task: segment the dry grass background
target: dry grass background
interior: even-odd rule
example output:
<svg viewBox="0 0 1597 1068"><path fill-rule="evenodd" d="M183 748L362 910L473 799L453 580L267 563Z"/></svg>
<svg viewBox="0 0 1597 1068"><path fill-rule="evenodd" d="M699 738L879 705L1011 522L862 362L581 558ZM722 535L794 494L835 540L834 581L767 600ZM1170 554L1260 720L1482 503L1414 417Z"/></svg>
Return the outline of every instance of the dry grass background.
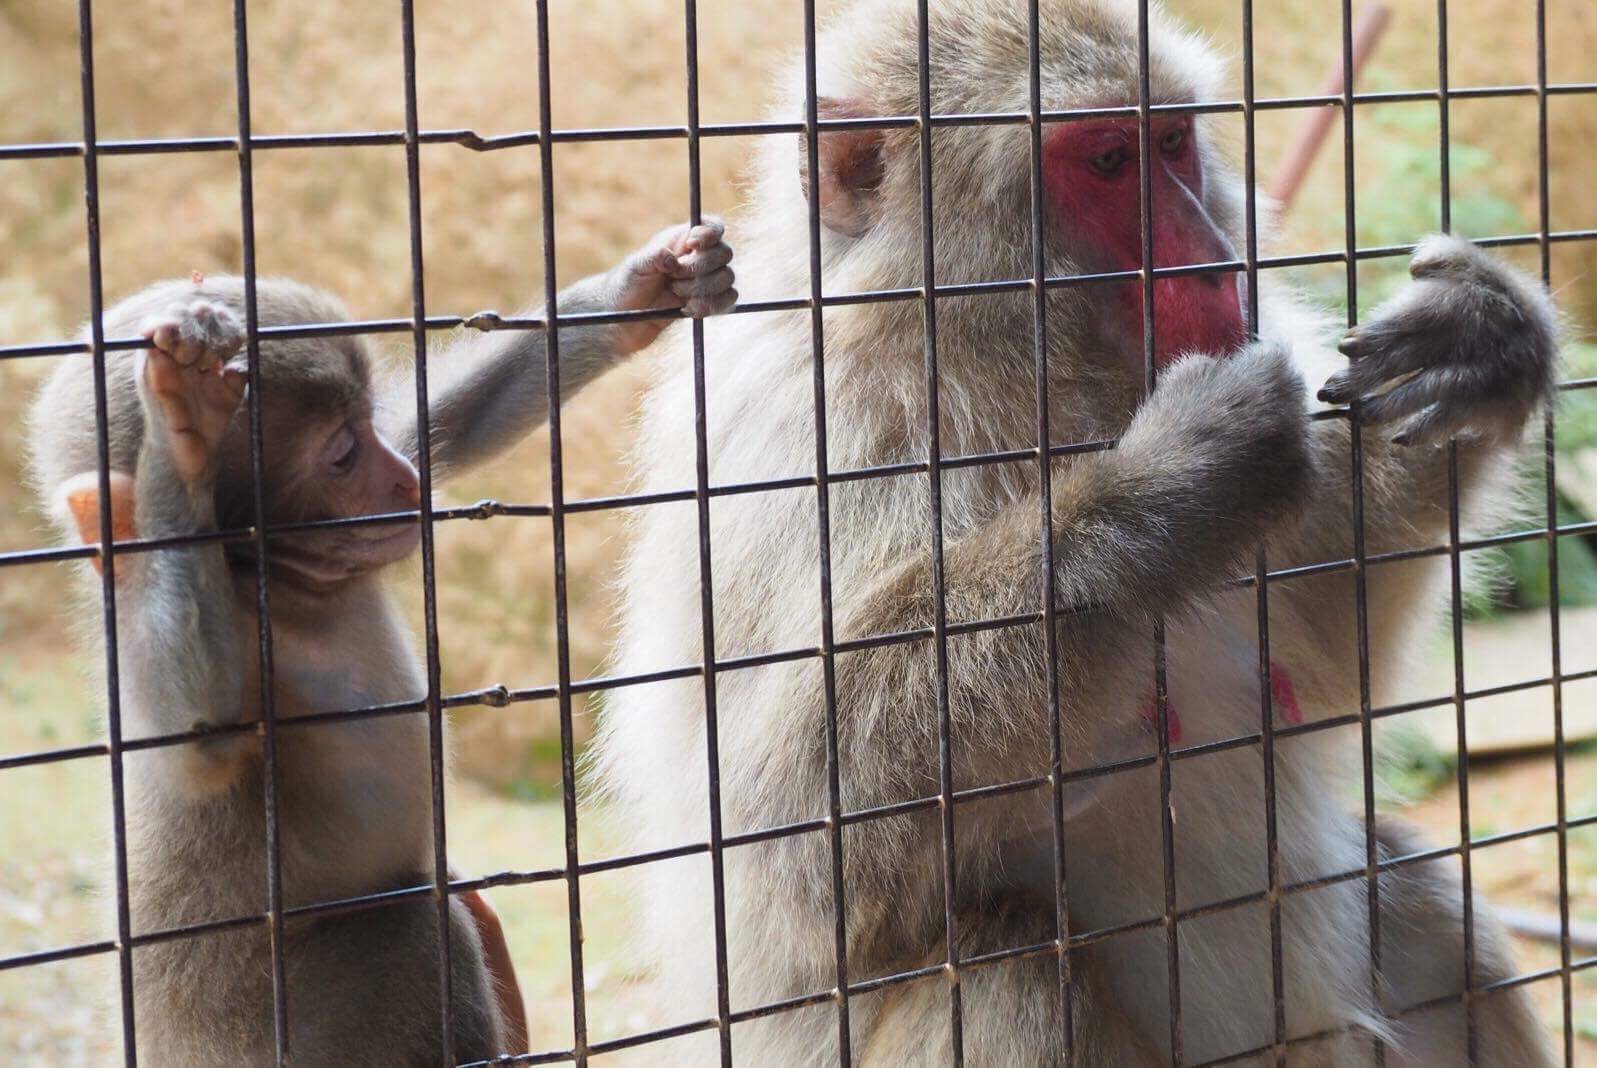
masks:
<svg viewBox="0 0 1597 1068"><path fill-rule="evenodd" d="M387 147L257 152L255 164L259 266L335 289L362 318L407 316L411 300L403 150ZM250 15L254 129L260 135L403 127L398 5L256 0ZM535 148L476 153L454 146L425 147L421 173L429 312L439 314L522 307L543 292L539 173ZM438 584L445 689L546 684L555 677L548 521L503 518L439 526ZM231 5L164 0L102 0L96 11L98 118L106 139L226 135L236 128ZM113 298L160 276L240 268L238 172L232 153L105 158L101 164L105 290ZM673 0L551 0L554 122L558 128L682 123L686 115L681 6ZM416 0L421 125L499 134L535 128L538 116L532 0ZM69 337L88 312L81 161L0 162L0 346ZM554 176L561 278L595 271L687 209L687 167L680 140L558 146ZM0 568L0 753L87 740L101 731L92 693L72 683L61 602L67 583L58 567ZM77 908L74 892L104 876L97 863L56 847L68 809L41 799L70 796L87 810L104 811L104 770L94 761L0 776L0 819L14 819L15 895L0 885L0 919L19 909L25 932L66 926L29 916ZM0 144L81 137L76 8L66 0L0 0ZM703 120L743 121L763 114L770 66L802 40L797 0L699 0ZM493 786L538 792L554 779L551 705L463 711L455 725L460 770ZM1258 92L1263 96L1312 94L1340 52L1337 4L1320 0L1256 3ZM1534 38L1529 0L1453 0L1451 61L1454 87L1534 81ZM566 410L566 488L572 498L617 493L638 375L621 370ZM513 806L476 785L451 795L451 849L471 871L530 866L526 853L559 840L552 806ZM1528 219L1536 218L1535 101L1458 101L1453 131L1498 161L1479 181ZM572 517L568 531L573 675L602 671L611 613L604 589L622 532L616 512ZM42 545L45 534L20 479L21 414L44 361L0 361L0 552ZM1597 228L1597 184L1589 179L1597 98L1552 99L1552 226ZM530 1003L557 1010L562 1002L563 901L536 902L503 901ZM1435 85L1435 6L1427 0L1393 0L1394 23L1363 86L1412 89ZM1384 169L1385 139L1406 136L1378 115L1436 109L1424 103L1360 111L1357 176L1362 220L1435 196ZM1340 138L1333 138L1278 243L1279 252L1315 252L1343 246ZM66 972L49 982L15 973L19 1034L81 1040L86 1002ZM1548 0L1551 80L1597 81L1597 9L1587 0ZM495 467L448 491L450 501L548 499L548 440L540 433ZM729 211L749 143L726 138L704 143L705 206ZM1592 245L1561 245L1554 256L1555 280L1587 323L1597 308ZM1179 0L1170 4L1238 56L1241 0ZM1269 111L1259 115L1260 175L1270 176L1303 116ZM601 892L589 916L593 937L614 940L624 907ZM536 1026L541 1046L565 1041L557 1011ZM411 360L403 338L387 340L402 370ZM405 589L419 608L418 570ZM55 888L42 903L30 895L35 885ZM1592 894L1597 872L1576 872Z"/></svg>
<svg viewBox="0 0 1597 1068"><path fill-rule="evenodd" d="M260 270L296 276L342 293L358 317L407 316L410 294L404 155L398 147L258 151L254 171ZM396 6L287 2L251 5L250 27L254 130L260 134L403 128L402 66ZM446 144L423 149L421 181L429 311L514 310L543 292L539 170L535 148L478 153ZM147 0L96 6L97 116L105 139L225 135L237 126L230 5ZM438 572L446 689L547 683L554 678L551 545L547 520L499 519L440 526ZM103 158L101 170L104 281L111 298L161 276L240 268L237 164L231 152ZM550 9L556 127L680 124L686 119L681 5L643 0L555 0ZM472 0L417 0L418 92L422 126L496 134L536 128L538 105L532 4ZM67 338L88 313L81 162L71 159L0 163L0 344ZM680 140L558 146L554 169L559 274L567 280L597 269L687 209L687 168ZM0 142L71 140L81 137L75 4L0 0ZM763 114L771 64L801 42L801 7L790 0L704 0L699 5L703 120L740 121ZM1310 94L1340 53L1336 4L1256 4L1258 90L1263 95ZM1516 0L1454 0L1453 85L1531 82L1536 75L1530 7ZM637 374L621 371L572 404L566 420L567 494L573 497L617 493ZM547 780L552 705L464 712L457 733L463 769L498 784ZM617 513L575 517L568 532L573 670L578 678L600 669L610 627L605 584L621 527ZM1535 104L1526 99L1455 104L1455 132L1496 154L1491 189L1535 218ZM1567 96L1553 99L1553 226L1597 227L1597 186L1587 179L1586 155L1597 131L1597 100ZM0 551L38 545L44 536L19 483L20 414L43 360L0 364ZM59 645L61 575L30 567L0 575L0 635L9 643ZM1432 5L1403 0L1366 84L1410 89L1434 84L1436 40ZM1281 243L1293 252L1342 246L1340 142L1332 138ZM547 436L540 434L494 468L449 489L449 499L547 500ZM1551 0L1551 78L1589 81L1597 13L1585 0ZM747 142L713 138L704 143L705 204L712 210L732 209ZM1172 6L1237 56L1241 30L1238 0L1182 0ZM1358 156L1362 211L1378 211L1376 196L1427 195L1383 186L1373 139L1391 135L1364 122ZM1258 123L1262 175L1269 176L1302 116L1262 112ZM1562 245L1557 263L1561 283L1585 277L1593 251ZM408 369L407 340L385 339ZM1569 291L1578 304L1597 289L1587 284Z"/></svg>

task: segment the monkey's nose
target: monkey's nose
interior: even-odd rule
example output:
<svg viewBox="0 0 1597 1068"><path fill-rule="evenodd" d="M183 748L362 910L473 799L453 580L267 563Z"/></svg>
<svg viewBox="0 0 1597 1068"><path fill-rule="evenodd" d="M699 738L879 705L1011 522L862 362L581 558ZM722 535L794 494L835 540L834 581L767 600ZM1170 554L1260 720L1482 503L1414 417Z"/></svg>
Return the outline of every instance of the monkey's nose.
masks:
<svg viewBox="0 0 1597 1068"><path fill-rule="evenodd" d="M395 488L401 498L414 508L419 508L421 504L421 491L419 481L411 480L396 483Z"/></svg>

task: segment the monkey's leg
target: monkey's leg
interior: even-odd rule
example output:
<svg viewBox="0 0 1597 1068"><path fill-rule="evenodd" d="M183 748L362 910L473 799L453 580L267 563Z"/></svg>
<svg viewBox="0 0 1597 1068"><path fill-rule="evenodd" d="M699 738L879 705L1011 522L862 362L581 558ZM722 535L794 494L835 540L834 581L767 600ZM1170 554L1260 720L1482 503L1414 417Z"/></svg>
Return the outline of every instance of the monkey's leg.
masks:
<svg viewBox="0 0 1597 1068"><path fill-rule="evenodd" d="M1040 1068L1066 1063L1058 965L1055 956L1047 954L963 968L960 977L964 1062L975 1068ZM941 974L880 992L877 1013L857 1055L860 1068L896 1068L901 1065L941 1065L953 1063L949 987ZM1156 1046L1145 1041L1128 1018L1101 992L1097 965L1090 954L1078 952L1072 958L1072 1063L1081 1066L1115 1065L1130 1068L1153 1068L1168 1062ZM1044 943L1055 937L1051 905L1023 905L962 912L959 918L961 956ZM920 962L933 966L940 958Z"/></svg>
<svg viewBox="0 0 1597 1068"><path fill-rule="evenodd" d="M442 1016L438 980L437 910L430 898L317 919L291 927L287 955L290 962L288 1001L296 1063L311 1065L437 1065L442 1058ZM506 1053L495 995L475 923L465 903L454 898L449 909L453 1042L452 1058L456 1062L484 1060Z"/></svg>
<svg viewBox="0 0 1597 1068"><path fill-rule="evenodd" d="M1463 938L1463 893L1456 860L1444 859L1390 868L1381 876L1381 965L1386 1009L1396 1011L1463 992L1465 984L1465 950ZM1473 1004L1480 1066L1535 1066L1555 1063L1527 992L1517 987L1480 996ZM1395 1018L1396 1045L1387 1062L1412 1068L1437 1068L1468 1063L1466 1013L1461 1003L1456 1002ZM1472 915L1474 972L1473 985L1477 988L1517 975L1506 934L1478 895ZM1386 818L1377 833L1384 860L1413 853L1425 847L1411 829Z"/></svg>

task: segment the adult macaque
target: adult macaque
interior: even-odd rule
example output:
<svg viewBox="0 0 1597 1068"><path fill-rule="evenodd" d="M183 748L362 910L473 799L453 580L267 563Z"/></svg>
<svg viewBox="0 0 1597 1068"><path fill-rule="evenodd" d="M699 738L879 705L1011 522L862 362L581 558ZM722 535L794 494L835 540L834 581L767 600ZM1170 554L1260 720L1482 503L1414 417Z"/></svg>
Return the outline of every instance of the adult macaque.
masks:
<svg viewBox="0 0 1597 1068"><path fill-rule="evenodd" d="M1261 713L1257 592L1228 586L1265 542L1272 569L1354 555L1352 444L1346 419L1307 420L1308 389L1339 365L1331 326L1265 275L1254 294L1231 272L1160 279L1153 292L1157 389L1145 396L1143 291L1136 282L1047 290L1047 395L1054 442L1118 438L1118 447L1057 458L1052 469L1053 576L1060 612L1058 698L1070 769L1150 754L1155 622L1168 619L1168 687L1184 747L1256 733ZM1432 238L1413 257L1414 283L1342 342L1352 363L1329 379L1325 399L1363 402L1363 548L1371 554L1447 541L1448 434L1456 433L1466 538L1504 500L1519 432L1551 395L1559 327L1544 289L1458 239ZM941 808L933 804L843 825L842 852L848 978L855 982L1056 939L1052 797L1047 786L960 802L954 811L955 945L947 946ZM1281 897L1288 1036L1329 1035L1293 1048L1293 1063L1361 1063L1379 1035L1389 1064L1453 1066L1466 1060L1465 1016L1457 998L1422 1013L1404 1009L1463 991L1462 896L1454 860L1397 866L1380 874L1380 992L1373 990L1363 874ZM1258 894L1249 902L1178 924L1183 1064L1243 1054L1275 1041L1261 748L1232 745L1172 765L1176 910ZM1069 919L1075 934L1155 920L1072 952L1075 1053L1082 1064L1170 1064L1172 1053L1158 771L1148 764L1065 787ZM922 287L920 131L901 128L824 132L813 167L800 137L766 147L741 233L743 273L780 297L809 292L809 196L817 199L827 294ZM779 827L827 815L826 695L819 661L798 658L716 672L720 801L726 835ZM836 987L830 836L818 831L741 844L724 852L727 957L733 1013ZM816 462L809 316L803 310L707 324L709 450L714 485L808 473ZM718 658L816 647L820 606L814 494L790 491L717 496L710 515ZM916 301L830 306L824 316L829 471L926 461L928 449L924 313ZM834 655L841 805L850 812L939 794L938 671L931 641L884 640ZM928 478L918 474L830 483L830 583L837 641L930 630L935 623ZM940 297L935 304L941 453L948 458L1037 446L1032 292ZM951 624L1036 614L1045 598L1039 462L1029 459L945 469L941 482L947 618ZM708 820L703 684L690 678L614 692L601 736L600 771L638 850L704 840ZM1047 774L1051 722L1042 625L963 629L946 641L954 789L1013 782ZM1032 278L1030 133L1023 124L937 126L931 190L938 283ZM1139 125L1120 117L1049 124L1042 135L1046 273L1052 277L1142 268ZM1355 570L1342 567L1269 586L1276 715L1317 719L1359 708ZM1155 112L1150 136L1154 265L1233 261L1244 244L1244 188L1213 145L1205 117ZM650 672L702 660L696 510L642 508L625 574L619 674ZM930 111L938 115L1028 111L1028 5L1020 0L950 0L929 5ZM821 117L912 116L920 110L916 3L862 2L824 31L818 50ZM1044 110L1126 106L1140 95L1136 3L1042 0L1040 50ZM1052 1065L1064 1048L1058 961L1044 954L959 971L966 1064ZM1328 769L1345 761L1315 732L1275 746L1281 885L1364 870L1366 833ZM677 1023L714 1014L710 862L702 853L644 868L645 941ZM937 973L849 999L853 1063L874 1067L952 1063L949 983ZM1368 621L1378 695L1400 669L1390 651L1435 619L1449 570L1444 555L1369 570ZM693 408L683 359L662 356L634 454L645 492L693 484ZM757 1016L732 1028L736 1062L789 1067L837 1063L837 1006L824 998L799 1010ZM1151 101L1176 104L1211 98L1221 67L1212 51L1153 12ZM1549 1059L1525 994L1517 988L1475 998L1479 1064L1541 1064ZM1478 902L1474 914L1474 986L1513 975L1505 935ZM1412 853L1397 830L1381 826L1380 859ZM803 116L801 87L780 116ZM1253 300L1262 338L1247 340ZM684 1064L714 1061L697 1045Z"/></svg>
<svg viewBox="0 0 1597 1068"><path fill-rule="evenodd" d="M156 284L105 313L106 337L145 336L148 349L106 356L113 517L121 533L151 539L250 526L256 521L245 390L243 283L234 277ZM278 729L276 759L283 904L288 909L434 881L428 717L417 712ZM117 625L124 735L135 739L260 720L255 543L248 541L155 550L116 559ZM267 524L413 511L420 504L414 384L403 375L380 406L365 337L261 341L259 348ZM267 832L261 731L132 752L125 756L130 910L136 934L264 913L267 906ZM277 718L422 698L427 684L410 634L380 572L414 551L421 527L412 521L272 535L267 552ZM443 1058L436 903L426 895L374 908L288 918L284 934L290 1050L297 1065L436 1064ZM256 924L150 943L135 950L135 1005L141 1063L183 1065L276 1063L272 971L266 927ZM543 332L471 333L431 360L431 467L441 477L495 457L547 418ZM736 298L719 223L667 230L611 272L582 281L559 294L559 313L679 308L694 316L726 310ZM92 370L87 360L62 361L33 408L34 475L64 535L99 540ZM480 899L451 898L448 914L455 1061L526 1051L519 993L493 985L513 978L495 918ZM559 350L565 398L622 357L652 342L665 319L562 328ZM347 321L346 309L329 295L286 280L260 280L257 317L262 327Z"/></svg>

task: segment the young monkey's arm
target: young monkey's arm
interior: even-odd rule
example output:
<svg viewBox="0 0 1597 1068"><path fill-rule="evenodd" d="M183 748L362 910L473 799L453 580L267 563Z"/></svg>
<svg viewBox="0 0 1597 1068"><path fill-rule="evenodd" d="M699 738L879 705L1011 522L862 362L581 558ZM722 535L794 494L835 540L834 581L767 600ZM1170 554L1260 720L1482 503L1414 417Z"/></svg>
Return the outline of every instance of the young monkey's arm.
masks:
<svg viewBox="0 0 1597 1068"><path fill-rule="evenodd" d="M148 316L135 327L150 343L135 359L133 378L145 422L135 479L113 472L113 515L118 525L146 540L202 533L216 528L214 492L217 449L245 391L245 370L234 357L244 340L244 327L230 310L196 293ZM220 543L158 548L118 561L118 643L124 669L141 699L129 711L143 733L166 734L239 721L243 715L242 657L233 616L234 596L231 579ZM98 523L97 499L70 482L61 489L81 526ZM85 540L98 540L98 527L82 530Z"/></svg>
<svg viewBox="0 0 1597 1068"><path fill-rule="evenodd" d="M436 479L494 459L548 419L549 407L546 373L546 331L505 329L485 332L470 331L429 365L430 462ZM726 311L736 302L731 247L723 239L724 225L715 218L697 226L679 225L662 231L611 271L578 281L557 294L558 316L624 311L680 310L690 317L701 317ZM649 345L672 319L656 318L613 323L560 326L558 341L561 400L568 400L613 364ZM391 425L384 430L401 452L416 461L420 449L413 384L403 375L383 405ZM527 313L542 319L543 308Z"/></svg>

